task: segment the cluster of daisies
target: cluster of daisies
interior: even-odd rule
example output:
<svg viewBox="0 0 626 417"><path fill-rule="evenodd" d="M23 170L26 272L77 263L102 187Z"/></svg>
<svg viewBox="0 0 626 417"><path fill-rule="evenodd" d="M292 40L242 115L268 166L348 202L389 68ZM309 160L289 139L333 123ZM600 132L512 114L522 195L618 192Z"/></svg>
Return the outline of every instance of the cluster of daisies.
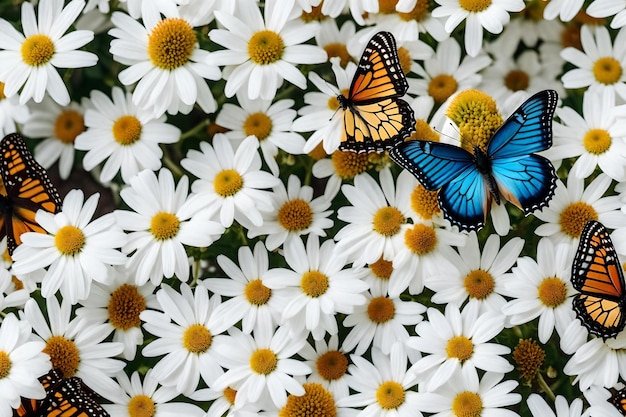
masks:
<svg viewBox="0 0 626 417"><path fill-rule="evenodd" d="M626 381L626 332L607 340L589 335L572 310L571 265L583 225L594 218L611 230L617 252L626 256L626 3L622 0L147 0L43 0L0 3L0 135L18 131L27 138L36 158L60 184L69 184L60 213L39 212L35 219L47 233L25 233L18 248L0 261L0 417L10 416L23 398L44 398L39 378L54 367L66 377L78 376L98 397L112 416L282 416L458 416L622 416L607 399ZM527 217L510 205L494 206L487 227L478 233L461 233L444 219L435 196L383 154L339 152L343 124L337 94L347 95L363 47L376 31L393 32L416 118L414 139L447 140L452 112L462 109L479 121L471 134L485 138L525 99L539 90L556 89L561 99L555 115L553 147L543 153L558 169L560 180L549 206Z"/></svg>

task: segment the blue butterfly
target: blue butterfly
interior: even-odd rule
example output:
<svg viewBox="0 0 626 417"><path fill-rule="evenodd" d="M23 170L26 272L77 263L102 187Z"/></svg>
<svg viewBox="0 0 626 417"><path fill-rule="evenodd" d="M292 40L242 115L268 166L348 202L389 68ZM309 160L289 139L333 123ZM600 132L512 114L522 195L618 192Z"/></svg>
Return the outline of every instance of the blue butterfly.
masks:
<svg viewBox="0 0 626 417"><path fill-rule="evenodd" d="M503 197L524 211L526 215L546 205L554 194L557 178L554 168L548 159L532 153L548 149L552 144L552 120L558 97L554 90L544 90L532 96L515 111L491 137L486 152L475 146L472 154L458 146L430 141L414 140L399 143L389 151L391 158L414 175L427 190L439 190L438 198L445 217L462 230L477 230L483 227L494 200L498 205Z"/></svg>

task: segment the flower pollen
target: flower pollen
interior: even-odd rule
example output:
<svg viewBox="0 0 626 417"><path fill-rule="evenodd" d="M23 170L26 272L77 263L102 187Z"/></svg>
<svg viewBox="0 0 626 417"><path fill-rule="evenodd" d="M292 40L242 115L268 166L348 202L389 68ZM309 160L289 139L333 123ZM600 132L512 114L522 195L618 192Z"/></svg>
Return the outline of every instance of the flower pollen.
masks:
<svg viewBox="0 0 626 417"><path fill-rule="evenodd" d="M55 53L55 45L51 38L43 34L34 34L25 39L21 47L21 56L24 63L30 66L35 67L41 66L46 64L51 60Z"/></svg>
<svg viewBox="0 0 626 417"><path fill-rule="evenodd" d="M107 306L109 321L114 328L125 331L134 328L139 328L141 324L140 315L146 308L146 299L137 291L137 286L128 284L124 284L113 291Z"/></svg>
<svg viewBox="0 0 626 417"><path fill-rule="evenodd" d="M503 121L493 98L479 90L471 89L460 92L451 102L447 110L446 114L458 127L461 134L461 146L470 152L473 152L475 146L485 151L488 142L493 134L501 125Z"/></svg>
<svg viewBox="0 0 626 417"><path fill-rule="evenodd" d="M618 82L621 78L623 70L619 61L612 57L603 57L594 62L593 69L593 73L597 81L601 84L608 85L612 85Z"/></svg>
<svg viewBox="0 0 626 417"><path fill-rule="evenodd" d="M82 114L75 110L67 109L62 112L56 119L54 125L54 135L62 142L66 144L73 144L77 136L85 130L84 119Z"/></svg>
<svg viewBox="0 0 626 417"><path fill-rule="evenodd" d="M326 293L329 287L329 282L328 277L324 274L320 272L315 270L311 270L304 273L300 281L300 287L305 295L311 298L317 298Z"/></svg>
<svg viewBox="0 0 626 417"><path fill-rule="evenodd" d="M74 376L78 368L80 361L80 353L75 343L71 340L67 339L63 336L56 335L58 336L51 336L46 342L46 346L43 351L50 356L50 360L53 368L61 372L64 378L69 378Z"/></svg>
<svg viewBox="0 0 626 417"><path fill-rule="evenodd" d="M409 73L411 69L411 66L413 61L410 54L409 50L403 47L399 47L398 50L398 58L400 66L402 70L405 75Z"/></svg>
<svg viewBox="0 0 626 417"><path fill-rule="evenodd" d="M369 265L369 267L374 276L382 281L389 281L391 275L393 271L393 262L386 260L381 257L375 262Z"/></svg>
<svg viewBox="0 0 626 417"><path fill-rule="evenodd" d="M6 97L4 93L5 85L5 83L4 82L0 82L0 100L2 100L6 99Z"/></svg>
<svg viewBox="0 0 626 417"><path fill-rule="evenodd" d="M265 140L271 133L273 125L270 117L266 114L262 112L258 112L256 113L250 114L244 122L243 129L246 136L255 135L259 141Z"/></svg>
<svg viewBox="0 0 626 417"><path fill-rule="evenodd" d="M401 384L395 381L385 381L377 388L375 396L378 404L384 410L394 410L400 407L405 401L406 394Z"/></svg>
<svg viewBox="0 0 626 417"><path fill-rule="evenodd" d="M559 219L559 223L563 232L572 238L579 238L585 225L590 220L598 220L598 215L595 209L587 203L582 201L571 203L560 213Z"/></svg>
<svg viewBox="0 0 626 417"><path fill-rule="evenodd" d="M309 12L305 12L303 11L301 15L301 20L305 22L305 23L316 22L320 22L326 18L326 17L322 12L322 5L321 3L317 6L312 6L311 11Z"/></svg>
<svg viewBox="0 0 626 417"><path fill-rule="evenodd" d="M411 250L414 254L421 255L426 255L435 249L437 245L437 236L434 228L424 224L415 224L412 229L407 229L404 237L406 247Z"/></svg>
<svg viewBox="0 0 626 417"><path fill-rule="evenodd" d="M232 405L234 405L237 392L236 390L230 387L228 387L224 389L223 394L224 398Z"/></svg>
<svg viewBox="0 0 626 417"><path fill-rule="evenodd" d="M479 395L473 392L465 391L455 396L452 402L452 414L459 417L480 417L482 413L483 404Z"/></svg>
<svg viewBox="0 0 626 417"><path fill-rule="evenodd" d="M388 298L380 296L372 299L369 303L367 309L368 316L370 320L374 323L378 324L382 324L392 320L395 315L395 306L392 300Z"/></svg>
<svg viewBox="0 0 626 417"><path fill-rule="evenodd" d="M193 324L186 329L183 334L183 345L189 353L201 354L207 351L211 347L213 337L210 331L203 324Z"/></svg>
<svg viewBox="0 0 626 417"><path fill-rule="evenodd" d="M428 85L428 95L432 97L436 104L441 104L445 102L450 96L456 92L458 87L458 83L456 79L451 75L445 74L439 74L431 79Z"/></svg>
<svg viewBox="0 0 626 417"><path fill-rule="evenodd" d="M278 359L275 353L269 349L259 349L252 353L250 360L250 366L252 370L258 374L263 375L268 375L273 372L276 368L278 364Z"/></svg>
<svg viewBox="0 0 626 417"><path fill-rule="evenodd" d="M277 219L279 224L288 231L300 231L304 230L310 226L313 220L313 212L309 203L302 199L294 199L286 202L282 205L278 211Z"/></svg>
<svg viewBox="0 0 626 417"><path fill-rule="evenodd" d="M85 243L85 237L82 230L72 225L68 225L60 228L54 238L55 245L60 253L66 256L75 256L81 252Z"/></svg>
<svg viewBox="0 0 626 417"><path fill-rule="evenodd" d="M612 143L612 139L608 131L604 129L594 128L596 129L591 129L584 134L583 139L583 145L586 151L591 154L596 155L600 155L608 151Z"/></svg>
<svg viewBox="0 0 626 417"><path fill-rule="evenodd" d="M139 394L132 397L129 402L127 407L128 415L131 417L153 417L156 413L156 407L154 401L148 396L143 394Z"/></svg>
<svg viewBox="0 0 626 417"><path fill-rule="evenodd" d="M348 63L353 61L353 59L349 53L346 44L340 43L328 43L323 48L326 52L329 60L334 57L340 57L340 66L345 68ZM338 108L338 103L336 103L336 104ZM331 101L335 101L334 99Z"/></svg>
<svg viewBox="0 0 626 417"><path fill-rule="evenodd" d="M195 48L197 43L196 35L193 29L186 20L179 18L166 18L158 23L153 29L148 38L148 55L153 65L162 69L171 71L183 66L188 63Z"/></svg>
<svg viewBox="0 0 626 417"><path fill-rule="evenodd" d="M298 396L291 394L287 397L286 405L279 410L278 417L337 417L337 408L332 394L319 383L304 383L303 386L305 392L302 396Z"/></svg>
<svg viewBox="0 0 626 417"><path fill-rule="evenodd" d="M471 357L473 353L473 348L474 346L471 340L464 336L455 336L448 340L446 347L446 353L449 358L454 358L458 359L462 364Z"/></svg>
<svg viewBox="0 0 626 417"><path fill-rule="evenodd" d="M245 296L247 301L252 305L257 306L262 306L267 304L272 294L272 290L264 285L261 279L256 279L251 281L246 284L244 291Z"/></svg>
<svg viewBox="0 0 626 417"><path fill-rule="evenodd" d="M538 297L542 304L548 307L556 308L564 303L567 297L567 287L561 278L555 277L544 278L538 288Z"/></svg>
<svg viewBox="0 0 626 417"><path fill-rule="evenodd" d="M244 180L240 173L233 169L226 169L219 172L215 177L213 184L214 189L217 194L223 198L231 197L238 193L243 188Z"/></svg>
<svg viewBox="0 0 626 417"><path fill-rule="evenodd" d="M389 206L378 209L373 218L373 230L386 237L390 237L396 235L400 230L402 224L405 223L405 219L402 213L395 207Z"/></svg>
<svg viewBox="0 0 626 417"><path fill-rule="evenodd" d="M343 180L349 180L366 171L372 167L370 160L367 153L359 153L347 151L334 151L331 156L331 160L336 174Z"/></svg>
<svg viewBox="0 0 626 417"><path fill-rule="evenodd" d="M475 299L481 300L485 299L492 294L495 288L495 282L493 277L489 272L478 269L468 273L464 280L464 287L469 296Z"/></svg>
<svg viewBox="0 0 626 417"><path fill-rule="evenodd" d="M180 220L174 214L166 212L159 212L152 217L150 231L155 238L160 241L171 239L177 235L180 228Z"/></svg>
<svg viewBox="0 0 626 417"><path fill-rule="evenodd" d="M248 42L247 50L250 58L256 65L267 65L279 61L282 57L285 45L281 36L276 32L269 30L264 30L254 33Z"/></svg>
<svg viewBox="0 0 626 417"><path fill-rule="evenodd" d="M512 352L513 359L517 366L517 370L521 373L524 379L529 380L533 380L543 363L545 358L545 351L538 345L536 341L529 339L521 339Z"/></svg>
<svg viewBox="0 0 626 417"><path fill-rule="evenodd" d="M528 89L530 82L530 78L528 74L524 71L520 70L511 70L504 78L504 83L507 88L512 91L524 91Z"/></svg>
<svg viewBox="0 0 626 417"><path fill-rule="evenodd" d="M429 220L440 213L441 211L438 200L438 191L430 191L426 189L420 184L418 184L411 193L410 200L411 207L423 220Z"/></svg>
<svg viewBox="0 0 626 417"><path fill-rule="evenodd" d="M398 0L378 0L379 6L379 13L384 14L392 14L396 12L395 8L398 2Z"/></svg>
<svg viewBox="0 0 626 417"><path fill-rule="evenodd" d="M4 351L0 351L0 380L4 379L5 378L9 375L12 365L11 359L10 358L8 354Z"/></svg>
<svg viewBox="0 0 626 417"><path fill-rule="evenodd" d="M459 0L459 5L465 10L471 13L472 12L477 13L487 10L492 3L492 0Z"/></svg>
<svg viewBox="0 0 626 417"><path fill-rule="evenodd" d="M125 115L118 118L114 123L112 128L114 140L119 144L123 146L128 146L133 144L141 139L142 127L141 123L135 116Z"/></svg>
<svg viewBox="0 0 626 417"><path fill-rule="evenodd" d="M412 21L421 22L425 20L428 15L429 11L429 0L417 0L415 5L411 11L407 12L398 12L400 19L408 22Z"/></svg>
<svg viewBox="0 0 626 417"><path fill-rule="evenodd" d="M326 352L318 357L316 361L316 367L317 371L322 378L327 381L333 381L341 379L346 374L348 367L348 360L345 354L336 350L332 350Z"/></svg>

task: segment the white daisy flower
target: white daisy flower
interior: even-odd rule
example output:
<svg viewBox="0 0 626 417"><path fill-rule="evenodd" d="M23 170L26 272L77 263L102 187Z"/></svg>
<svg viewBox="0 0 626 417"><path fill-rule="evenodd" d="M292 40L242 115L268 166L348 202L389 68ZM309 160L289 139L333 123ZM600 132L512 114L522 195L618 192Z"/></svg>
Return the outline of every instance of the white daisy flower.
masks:
<svg viewBox="0 0 626 417"><path fill-rule="evenodd" d="M267 212L262 212L264 218L262 226L257 227L252 224L243 224L248 230L248 237L252 238L263 235L267 235L265 242L267 249L272 251L284 244L287 240L298 238L298 236L313 234L322 237L326 236L325 229L332 227L333 221L327 217L333 212L329 209L331 202L325 193L313 199L313 188L309 186L301 186L300 179L294 175L289 175L286 190L282 183L273 189L272 200L272 209Z"/></svg>
<svg viewBox="0 0 626 417"><path fill-rule="evenodd" d="M23 127L22 132L25 136L32 138L39 138L43 140L37 144L34 150L35 159L46 169L50 169L54 163L58 161L59 176L64 180L69 177L74 164L75 148L74 144L76 139L85 129L84 119L85 107L89 102L85 98L81 104L71 102L66 106L62 106L45 96L42 102L31 107L32 112L27 122Z"/></svg>
<svg viewBox="0 0 626 417"><path fill-rule="evenodd" d="M229 139L237 141L237 145L249 135L255 135L259 141L263 157L273 175L277 176L279 172L279 167L276 161L279 149L293 155L301 154L305 143L304 138L292 130L293 121L296 116L296 111L292 109L295 101L290 99L280 100L273 103L269 100L257 99L253 100L248 98L244 93L238 92L237 97L240 107L228 103L224 104L216 119L216 124L229 129L225 134Z"/></svg>
<svg viewBox="0 0 626 417"><path fill-rule="evenodd" d="M45 347L45 342L31 339L32 335L30 325L25 321L20 321L13 313L4 316L0 324L0 360L2 364L3 372L0 378L0 415L5 416L11 415L11 408L17 409L21 403L21 397L38 399L45 398L45 392L38 378L50 369L50 360L48 355L42 352Z"/></svg>
<svg viewBox="0 0 626 417"><path fill-rule="evenodd" d="M197 16L183 14L182 10L174 9L162 18L160 14L143 16L142 24L124 13L118 12L113 13L111 20L115 27L108 32L112 37L110 51L116 61L129 67L121 71L118 76L122 84L129 85L137 83L133 95L133 104L152 109L156 118L166 111L171 114L181 113L188 114L196 102L205 113L212 113L218 108L205 79L216 80L221 76L219 69L208 60L209 53L199 48L196 33L193 28L198 25Z"/></svg>
<svg viewBox="0 0 626 417"><path fill-rule="evenodd" d="M35 15L34 6L29 2L22 2L21 19L24 35L20 33L6 20L0 18L0 60L3 64L0 68L0 78L5 83L4 94L8 97L12 97L21 89L19 103L24 104L32 98L36 102L41 102L46 91L54 101L62 105L70 104L70 97L65 85L56 68L81 68L95 65L98 57L93 53L77 50L94 39L94 32L86 30L79 30L63 35L75 21L85 5L84 0L73 0L64 7L64 0L49 0L40 2L38 6L38 20Z"/></svg>
<svg viewBox="0 0 626 417"><path fill-rule="evenodd" d="M460 0L436 0L438 6L432 12L432 16L439 18L447 18L445 25L445 30L450 34L461 22L465 21L465 30L464 34L465 42L465 49L468 54L473 57L477 56L481 50L483 39L483 28L492 33L497 34L501 33L504 27L509 21L509 12L520 12L524 7L524 0L496 0L488 2L469 3L471 8L465 8L465 3Z"/></svg>
<svg viewBox="0 0 626 417"><path fill-rule="evenodd" d="M192 417L201 417L206 414L199 406L181 401L173 401L179 394L174 387L159 386L153 369L148 369L142 381L138 372L133 372L130 378L122 371L115 376L121 388L115 396L108 398L113 404L102 404L110 415L118 417L132 417L148 413L153 417L172 417L182 415Z"/></svg>
<svg viewBox="0 0 626 417"><path fill-rule="evenodd" d="M220 223L226 228L231 226L235 220L239 222L242 216L256 226L262 226L263 220L260 210L270 211L272 207L269 202L271 192L262 189L271 188L280 184L280 180L271 174L262 170L260 157L258 153L259 143L255 136L249 136L234 150L231 144L223 134L216 134L212 141L212 146L205 142L200 142L200 151L192 150L188 152L187 157L180 162L181 166L198 178L192 184L191 190L196 194L198 199L202 199L205 205L214 207L219 213Z"/></svg>
<svg viewBox="0 0 626 417"><path fill-rule="evenodd" d="M357 266L374 263L381 257L386 260L393 260L402 249L405 232L412 227L407 220L412 216L410 196L417 183L416 179L410 174L400 174L396 184L389 169L383 169L379 174L379 182L366 173L354 178L354 185L344 184L341 190L350 204L339 208L337 214L338 219L348 223L334 235L337 242L337 250L347 255L348 259Z"/></svg>
<svg viewBox="0 0 626 417"><path fill-rule="evenodd" d="M315 40L317 45L323 48L326 52L329 60L334 57L339 57L341 67L345 67L349 62L356 59L349 54L347 45L348 41L354 38L356 31L354 22L350 20L345 21L339 29L336 19L325 19L320 22L320 30L315 36ZM305 96L311 94L306 92Z"/></svg>
<svg viewBox="0 0 626 417"><path fill-rule="evenodd" d="M6 311L6 309L14 307L22 307L30 297L30 291L24 288L17 288L12 278L13 278L12 274L6 269L0 267L0 312Z"/></svg>
<svg viewBox="0 0 626 417"><path fill-rule="evenodd" d="M564 22L567 22L573 19L583 6L584 0L552 0L545 6L543 17L548 20L553 20L558 17Z"/></svg>
<svg viewBox="0 0 626 417"><path fill-rule="evenodd" d="M566 398L560 395L557 395L554 401L556 410L556 414L542 397L535 393L528 395L527 404L531 412L533 417L581 417L583 409L583 403L581 398L575 398L570 405Z"/></svg>
<svg viewBox="0 0 626 417"><path fill-rule="evenodd" d="M426 307L415 301L403 301L399 298L390 298L376 288L371 288L369 292L365 294L367 301L365 305L355 307L354 313L347 315L342 324L346 327L353 327L344 339L343 348L346 352L354 351L355 355L362 355L372 346L380 349L385 354L389 354L393 343L397 341L405 342L410 336L405 326L414 326L424 318L420 315L426 311Z"/></svg>
<svg viewBox="0 0 626 417"><path fill-rule="evenodd" d="M414 374L407 369L408 359L402 342L397 342L392 347L390 353L386 355L376 348L372 349L372 363L359 355L350 355L354 365L350 365L348 380L350 388L357 392L350 396L338 399L337 403L338 407L364 407L359 416L402 417L423 417L416 403L418 392L411 388L417 385L418 381Z"/></svg>
<svg viewBox="0 0 626 417"><path fill-rule="evenodd" d="M576 244L587 221L592 219L597 220L609 228L615 229L626 224L626 212L619 211L622 204L619 196L604 196L613 181L605 174L601 174L585 187L584 180L573 175L569 175L567 179L567 188L561 181L557 181L557 188L549 206L534 215L545 223L535 228L535 234L539 236L550 236L555 243L566 242Z"/></svg>
<svg viewBox="0 0 626 417"><path fill-rule="evenodd" d="M428 308L428 320L420 323L415 327L417 335L408 339L405 345L427 355L416 361L411 370L415 372L421 381L425 381L423 385L426 391L433 391L452 379L461 378L467 380L471 379L471 374L478 378L477 368L489 372L507 373L513 370L513 366L502 356L509 354L510 350L507 346L495 343L488 343L504 329L505 318L501 313L489 311L481 314L475 309L464 308L462 312L453 304L448 304L445 309L445 315L435 308Z"/></svg>
<svg viewBox="0 0 626 417"><path fill-rule="evenodd" d="M272 331L280 321L282 307L288 303L283 291L274 291L268 287L266 281L268 276L269 264L268 252L263 242L258 241L254 247L254 253L248 246L241 246L238 251L238 265L224 255L218 255L217 260L218 265L226 274L228 278L211 277L200 282L200 284L208 288L212 293L231 298L219 305L216 310L215 315L223 318L227 326L232 326L241 321L241 328L243 332L249 334L253 332Z"/></svg>
<svg viewBox="0 0 626 417"><path fill-rule="evenodd" d="M492 416L505 417L520 417L518 413L504 407L519 404L522 398L520 394L510 392L518 386L518 382L511 380L502 381L505 374L488 372L481 377L480 382L476 373L466 373L457 378L453 378L435 392L418 392L417 407L421 411L432 413L437 416L468 415L479 417L488 417Z"/></svg>
<svg viewBox="0 0 626 417"><path fill-rule="evenodd" d="M180 293L167 285L162 285L156 296L163 312L151 310L143 311L140 316L144 323L143 328L155 336L155 339L142 350L142 354L147 357L163 356L153 368L154 376L162 385L175 387L177 392L188 396L195 391L201 378L210 387L223 372L217 361L216 352L225 342L224 336L220 336L228 327L215 313L215 309L220 304L221 298L217 295L210 298L206 286L195 286L194 291L184 282L180 287Z"/></svg>
<svg viewBox="0 0 626 417"><path fill-rule="evenodd" d="M60 305L56 297L47 297L43 311L33 298L26 303L24 310L24 316L32 327L37 336L36 340L44 341L46 345L44 351L49 354L52 367L62 373L64 378L76 376L82 379L87 386L99 394L107 398L111 397L120 387L112 380L112 376L123 369L125 365L123 361L113 358L123 352L123 347L121 343L104 341L108 335L105 324L90 325L77 317L70 320L72 313L72 309L70 303L63 300Z"/></svg>
<svg viewBox="0 0 626 417"><path fill-rule="evenodd" d="M120 0L121 3L124 3L130 15L135 19L139 19L144 15L149 16L153 16L162 14L167 15L174 14L177 6L188 2L188 0Z"/></svg>
<svg viewBox="0 0 626 417"><path fill-rule="evenodd" d="M367 13L378 13L379 9L379 4L378 0L335 0L333 1L324 1L322 4L322 14L334 18L343 13L346 8L349 8L352 17L357 24L362 25L366 25L363 16Z"/></svg>
<svg viewBox="0 0 626 417"><path fill-rule="evenodd" d="M504 38L514 47L521 41L527 48L534 48L539 44L556 44L561 42L561 36L564 26L560 21L543 19L540 15L547 2L540 3L527 3L526 8L506 25L503 32L495 41L499 42L500 39ZM499 54L507 53L512 50L510 48L496 50L486 47L491 52ZM557 69L560 73L561 68ZM563 47L559 47L559 50Z"/></svg>
<svg viewBox="0 0 626 417"><path fill-rule="evenodd" d="M472 231L469 235L466 244L458 249L459 254L455 254L447 259L456 268L430 274L426 278L425 285L436 293L430 298L433 303L444 304L452 303L458 306L462 305L469 299L465 308L475 308L482 312L488 311L499 312L506 303L504 296L504 283L503 279L515 263L524 246L524 241L518 237L514 237L500 248L500 239L498 235L492 234L487 238L481 251L476 233ZM459 272L450 273L455 270Z"/></svg>
<svg viewBox="0 0 626 417"><path fill-rule="evenodd" d="M16 132L17 128L16 124L24 124L30 116L30 112L28 106L25 104L19 104L19 96L6 97L4 93L5 84L0 81L0 136L4 137L7 134Z"/></svg>
<svg viewBox="0 0 626 417"><path fill-rule="evenodd" d="M554 161L559 161L566 158L577 157L569 173L580 178L586 178L593 174L597 166L610 177L617 181L626 181L626 105L616 106L614 91L607 89L602 91L586 91L583 97L582 108L582 114L570 107L557 108L556 113L561 122L554 122L554 142L551 148L544 152L544 155Z"/></svg>
<svg viewBox="0 0 626 417"><path fill-rule="evenodd" d="M226 373L219 377L211 387L215 390L223 390L228 387L236 389L235 408L240 408L246 404L265 403L271 407L283 407L287 400L287 394L302 395L306 392L297 378L311 373L311 368L301 361L291 358L300 351L306 342L306 338L299 335L292 335L286 327L279 327L273 334L264 332L253 336L245 334L233 327L230 331L230 335L217 349L221 356L220 363L226 369Z"/></svg>
<svg viewBox="0 0 626 417"><path fill-rule="evenodd" d="M128 183L133 176L145 169L155 171L161 168L163 152L158 144L165 143L169 144L178 142L180 135L180 130L175 126L165 123L165 115L155 119L150 111L137 107L132 101L132 93L125 93L120 87L113 87L110 98L98 90L92 90L90 97L90 105L85 113L85 121L86 131L78 135L75 144L76 149L87 151L83 159L84 170L90 171L106 159L99 176L102 183L109 183L119 172L124 182Z"/></svg>
<svg viewBox="0 0 626 417"><path fill-rule="evenodd" d="M306 247L300 238L285 241L284 248L285 262L293 269L275 268L268 271L264 282L270 290L283 292L284 298L287 302L282 308L282 324L296 334L305 329L310 332L315 340L321 340L327 332L331 335L337 334L338 330L335 315L352 313L355 307L365 305L366 299L363 294L368 288L367 284L361 280L365 273L365 269L345 268L348 261L345 252L336 249L335 243L329 239L320 245L318 235L308 235Z"/></svg>
<svg viewBox="0 0 626 417"><path fill-rule="evenodd" d="M614 16L611 22L610 27L613 29L617 29L626 25L626 0L593 0L586 10L587 15L598 18L603 18L611 16Z"/></svg>
<svg viewBox="0 0 626 417"><path fill-rule="evenodd" d="M198 206L198 199L188 198L188 178L183 176L175 188L172 172L162 167L158 177L152 171L144 170L130 180L130 186L120 191L120 196L132 211L116 210L115 215L120 227L129 232L128 240L122 249L126 254L134 251L126 266L135 272L136 285L143 285L149 278L155 286L164 278L170 278L175 274L183 282L187 281L189 274L189 261L183 245L202 247L208 246L225 231L221 224L209 219L213 212Z"/></svg>
<svg viewBox="0 0 626 417"><path fill-rule="evenodd" d="M620 29L613 42L607 28L598 25L593 28L587 25L583 25L580 34L583 51L573 47L567 47L561 51L562 58L576 67L563 74L561 79L564 87L570 89L589 87L590 90L612 89L624 100L626 100L626 29Z"/></svg>
<svg viewBox="0 0 626 417"><path fill-rule="evenodd" d="M214 29L209 34L210 40L228 49L213 52L208 60L216 65L226 65L227 82L224 91L227 97L231 97L241 88L251 100L257 99L272 100L284 79L302 89L306 89L306 78L295 65L302 64L315 64L325 62L327 58L325 51L316 46L302 44L315 35L319 29L318 23L302 25L299 20L289 19L294 5L294 0L266 0L263 16L257 6L250 2L245 6L238 9L234 16L216 10L215 17L225 29Z"/></svg>
<svg viewBox="0 0 626 417"><path fill-rule="evenodd" d="M29 232L21 235L22 244L17 247L12 256L14 261L11 271L18 276L31 273L42 268L48 268L42 279L41 293L44 298L52 297L57 291L73 305L89 296L92 280L106 284L112 279L108 269L113 265L123 265L128 258L117 249L124 244L126 236L115 224L115 217L110 213L92 221L98 202L99 194L94 194L85 201L82 190L71 190L65 198L61 212L54 214L41 210L36 215L36 221L48 234Z"/></svg>
<svg viewBox="0 0 626 417"><path fill-rule="evenodd" d="M594 385L600 385L606 387L612 387L616 385L618 381L626 379L626 332L622 332L617 336L604 341L600 338L592 338L576 350L565 365L563 369L564 373L571 376L576 376L572 384L578 383L581 390L583 391Z"/></svg>
<svg viewBox="0 0 626 417"><path fill-rule="evenodd" d="M134 277L123 268L114 268L109 271L112 277L110 283L106 284L95 283L92 287L89 296L79 303L83 306L76 310L76 315L92 326L105 323L109 334L113 332L113 341L122 343L125 347L122 355L125 360L132 361L136 356L137 346L143 345L144 337L141 327L140 313L149 308L154 309L160 307L153 294L155 286L148 282L139 287L133 283Z"/></svg>
<svg viewBox="0 0 626 417"><path fill-rule="evenodd" d="M349 361L347 355L342 348L339 348L339 338L336 334L330 336L328 342L323 339L314 341L314 347L307 342L298 354L303 358L305 362L313 371L307 378L307 382L313 382L318 383L331 392L336 400L349 396L349 392L348 373L347 375Z"/></svg>

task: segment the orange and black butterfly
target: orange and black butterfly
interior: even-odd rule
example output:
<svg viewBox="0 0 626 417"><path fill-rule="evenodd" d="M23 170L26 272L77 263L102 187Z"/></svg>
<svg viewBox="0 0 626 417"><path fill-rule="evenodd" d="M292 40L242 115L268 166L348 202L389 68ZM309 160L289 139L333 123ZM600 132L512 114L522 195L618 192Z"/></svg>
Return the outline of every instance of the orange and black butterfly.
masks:
<svg viewBox="0 0 626 417"><path fill-rule="evenodd" d="M578 317L589 332L604 339L615 337L623 330L626 324L626 318L624 311L626 300L624 276L617 254L607 231L601 223L592 220L587 223L582 232L579 245L574 260L572 268L572 284L580 293L573 298L573 307Z"/></svg>
<svg viewBox="0 0 626 417"><path fill-rule="evenodd" d="M35 232L45 233L44 229L35 221L36 212L40 209L56 214L61 208L61 199L56 189L50 180L44 168L36 162L20 134L13 133L4 137L0 143L0 239L7 235L8 254L12 254L15 249L21 242L22 233L34 231Z"/></svg>
<svg viewBox="0 0 626 417"><path fill-rule="evenodd" d="M395 39L390 32L379 32L372 37L364 51L351 84L348 97L341 95L337 97L341 107L344 111L344 130L339 149L357 152L384 151L408 136L414 130L415 122L414 114L409 104L400 98L407 92L408 84L399 62Z"/></svg>
<svg viewBox="0 0 626 417"><path fill-rule="evenodd" d="M608 401L616 407L622 414L622 415L626 417L626 388L619 390L610 389L612 394Z"/></svg>
<svg viewBox="0 0 626 417"><path fill-rule="evenodd" d="M40 400L28 399L22 399L22 403L20 407L13 412L13 417L110 417L109 413L98 403L95 400L95 393L90 390L79 377L63 378L60 372L53 369L47 374L41 377L40 380L46 392L45 398Z"/></svg>

